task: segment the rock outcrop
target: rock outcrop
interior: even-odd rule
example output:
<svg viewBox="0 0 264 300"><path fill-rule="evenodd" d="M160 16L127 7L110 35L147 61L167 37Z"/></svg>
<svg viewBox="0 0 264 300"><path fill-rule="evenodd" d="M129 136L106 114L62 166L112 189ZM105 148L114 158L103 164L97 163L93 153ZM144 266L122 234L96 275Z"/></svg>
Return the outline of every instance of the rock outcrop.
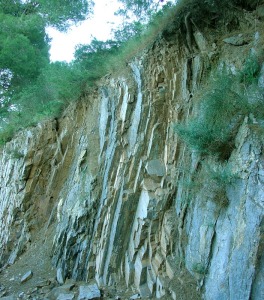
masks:
<svg viewBox="0 0 264 300"><path fill-rule="evenodd" d="M143 298L184 299L264 299L264 239L263 234L264 176L263 137L259 132L262 128L259 122L252 122L252 116L245 117L239 126L232 151L227 159L235 176L231 183L220 189L209 176L204 176L202 162L214 166L215 158L202 156L188 148L175 132L174 125L185 120L198 113L194 105L195 97L206 83L211 70L226 64L234 73L240 70L247 55L252 51L258 52L262 46L264 31L261 21L251 16L254 12L240 18L240 30L247 28L246 43L226 43L234 36L243 37L236 32L225 32L226 27L218 28L193 26L191 46L174 27L162 34L151 47L127 66L127 76L117 77L108 75L100 81L98 89L77 103L71 105L59 120L48 121L35 128L22 132L3 148L1 155L0 224L0 254L2 265L13 264L19 255L26 250L41 228L56 225L52 261L59 271L61 280L68 278L90 282L95 279L99 286L125 286ZM194 179L199 183L194 189L190 186ZM264 75L259 80L260 87Z"/></svg>

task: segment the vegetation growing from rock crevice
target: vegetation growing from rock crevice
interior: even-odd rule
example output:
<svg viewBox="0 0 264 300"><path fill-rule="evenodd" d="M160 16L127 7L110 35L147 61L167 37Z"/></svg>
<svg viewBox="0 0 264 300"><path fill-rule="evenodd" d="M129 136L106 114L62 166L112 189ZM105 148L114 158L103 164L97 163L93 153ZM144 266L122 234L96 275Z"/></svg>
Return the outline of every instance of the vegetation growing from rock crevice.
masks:
<svg viewBox="0 0 264 300"><path fill-rule="evenodd" d="M189 174L181 179L180 184L184 187L185 193L182 197L183 201L188 205L193 199L200 198L205 204L208 200L214 202L220 207L226 207L228 204L228 198L226 193L226 189L234 184L238 178L238 174L234 170L233 164L229 162L219 162L216 157L212 157L205 161L201 161L198 166L197 170L193 174Z"/></svg>
<svg viewBox="0 0 264 300"><path fill-rule="evenodd" d="M192 199L200 191L202 191L203 196L213 200L222 207L228 205L228 199L226 193L226 188L231 185L237 177L233 170L229 160L230 155L235 148L235 140L239 129L246 117L257 126L263 130L263 125L264 113L263 109L264 101L264 92L263 87L260 83L260 74L262 62L262 55L251 54L245 61L243 68L234 74L226 67L220 68L211 78L208 84L200 91L200 95L195 104L196 107L194 116L186 122L175 125L176 132L183 141L188 145L191 150L199 153L202 157L207 156L209 163L202 162L198 171L191 179L187 186Z"/></svg>
<svg viewBox="0 0 264 300"><path fill-rule="evenodd" d="M256 56L251 55L246 61L243 69L235 75L223 68L216 73L208 85L204 87L197 105L196 116L185 123L177 124L175 127L178 134L187 144L192 149L204 155L216 156L221 160L227 160L235 146L235 138L239 128L245 116L249 116L251 114L256 117L260 118L264 118L262 107L264 102L263 95L260 87L258 87L257 82L260 69L260 64Z"/></svg>

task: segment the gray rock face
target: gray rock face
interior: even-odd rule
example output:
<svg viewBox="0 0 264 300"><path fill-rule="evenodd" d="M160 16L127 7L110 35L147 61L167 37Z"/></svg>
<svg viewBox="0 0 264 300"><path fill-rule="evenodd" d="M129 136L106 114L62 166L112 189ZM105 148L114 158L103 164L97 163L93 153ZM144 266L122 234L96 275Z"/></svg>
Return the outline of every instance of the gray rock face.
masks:
<svg viewBox="0 0 264 300"><path fill-rule="evenodd" d="M249 43L250 39L249 38L244 36L243 34L238 34L240 35L229 37L230 38L225 38L223 41L228 44L230 44L236 46L242 46Z"/></svg>
<svg viewBox="0 0 264 300"><path fill-rule="evenodd" d="M18 256L25 250L26 245L30 240L31 236L31 232L41 227L47 221L45 215L54 204L54 191L52 184L56 184L54 180L58 171L60 166L55 167L55 161L61 161L61 156L56 138L55 121L49 121L29 130L24 131L19 133L16 138L6 145L0 156L1 163L0 164L1 187L0 192L0 217L1 221L0 226L0 266L7 264L13 264ZM21 154L18 159L14 154L19 150ZM37 198L42 200L39 203L33 200ZM47 178L52 179L49 183L45 182ZM38 219L33 217L34 213L38 215ZM6 247L6 244L15 245L11 247ZM40 171L44 177L38 175ZM49 160L50 164L45 163Z"/></svg>
<svg viewBox="0 0 264 300"><path fill-rule="evenodd" d="M165 168L164 163L163 163L159 160L152 160L148 162L146 166L147 173L150 175L155 175L161 177L163 177L164 176L166 172Z"/></svg>
<svg viewBox="0 0 264 300"><path fill-rule="evenodd" d="M263 234L264 182L264 168L262 122L247 115L239 125L234 148L228 160L235 179L220 190L218 184L212 184L208 176L202 177L203 164L213 165L215 160L190 151L175 133L174 124L189 119L194 114L198 114L192 100L199 91L202 82L208 82L208 70L217 63L220 69L225 63L234 73L241 68L241 62L246 59L240 48L222 45L223 37L216 41L214 35L206 35L207 29L199 28L199 33L195 28L192 42L197 44L195 49L187 49L182 37L175 36L169 41L162 37L138 59L130 63L127 75L117 78L107 77L102 80L97 91L82 101L69 107L57 125L51 122L22 133L5 147L0 156L1 189L0 216L0 250L1 263L14 263L31 237L31 232L36 231L45 223L57 225L54 243L53 263L58 269L57 280L62 284L67 277L85 281L80 289L78 299L95 299L100 297L100 286L121 287L132 295L159 299L256 300L264 298L264 238ZM251 41L243 36L230 33L231 38L224 40L228 44L244 47ZM56 288L46 297L66 299L72 297L72 291ZM19 146L25 157L15 160L8 154ZM258 87L263 88L264 84L262 69Z"/></svg>
<svg viewBox="0 0 264 300"><path fill-rule="evenodd" d="M56 300L70 300L74 299L74 294L72 293L63 293L59 294L59 295Z"/></svg>
<svg viewBox="0 0 264 300"><path fill-rule="evenodd" d="M260 141L254 137L245 136L250 132L246 124L243 124L237 137L237 145L238 149L229 160L235 167L237 172L248 172L243 175L244 178L237 179L227 190L227 194L229 205L224 209L211 202L203 201L205 194L197 195L192 218L189 229L190 237L186 252L187 266L191 273L202 276L206 274L205 281L206 295L206 299L249 299L253 289L255 294L255 299L261 298L263 291L255 290L253 278L260 266L257 258L260 245L261 245L261 230L263 219L263 187L261 183L257 184L255 183L262 180L258 174L262 174L262 170L264 162L260 155ZM217 245L217 249L211 245ZM216 285L216 281L222 284Z"/></svg>
<svg viewBox="0 0 264 300"><path fill-rule="evenodd" d="M57 280L59 284L63 284L64 282L64 278L62 268L58 268L57 271Z"/></svg>
<svg viewBox="0 0 264 300"><path fill-rule="evenodd" d="M85 300L96 299L100 299L101 294L99 289L98 288L96 284L91 284L93 285L81 286L79 288L79 293L78 300Z"/></svg>

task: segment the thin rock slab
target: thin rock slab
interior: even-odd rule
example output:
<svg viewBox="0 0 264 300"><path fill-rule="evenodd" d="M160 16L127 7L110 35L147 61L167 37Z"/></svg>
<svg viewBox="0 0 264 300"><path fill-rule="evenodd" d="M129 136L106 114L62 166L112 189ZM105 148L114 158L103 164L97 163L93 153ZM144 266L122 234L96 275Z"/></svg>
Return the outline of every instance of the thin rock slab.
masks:
<svg viewBox="0 0 264 300"><path fill-rule="evenodd" d="M97 285L95 284L91 284L93 285L81 286L79 288L79 293L78 300L93 300L100 299L101 295L101 293Z"/></svg>
<svg viewBox="0 0 264 300"><path fill-rule="evenodd" d="M62 299L66 300L66 299L68 300L68 298L73 299L73 298L70 298L72 294L74 298L74 294L75 293L71 292L71 291L74 286L74 284L70 284L70 283L62 286L53 288L50 292L46 294L46 297L51 300L58 300L58 299L62 300Z"/></svg>
<svg viewBox="0 0 264 300"><path fill-rule="evenodd" d="M57 270L57 274L56 278L59 284L62 284L60 285L64 284L64 280L65 282L64 278L62 268L58 268Z"/></svg>
<svg viewBox="0 0 264 300"><path fill-rule="evenodd" d="M243 34L239 34L239 35L226 38L223 40L225 43L235 46L242 46L249 43L250 39L249 41L248 37L244 36Z"/></svg>
<svg viewBox="0 0 264 300"><path fill-rule="evenodd" d="M29 271L23 275L21 279L21 283L24 283L33 277L33 273L31 270Z"/></svg>
<svg viewBox="0 0 264 300"><path fill-rule="evenodd" d="M137 299L141 299L141 298L140 294L136 294L132 296L128 299L132 300Z"/></svg>

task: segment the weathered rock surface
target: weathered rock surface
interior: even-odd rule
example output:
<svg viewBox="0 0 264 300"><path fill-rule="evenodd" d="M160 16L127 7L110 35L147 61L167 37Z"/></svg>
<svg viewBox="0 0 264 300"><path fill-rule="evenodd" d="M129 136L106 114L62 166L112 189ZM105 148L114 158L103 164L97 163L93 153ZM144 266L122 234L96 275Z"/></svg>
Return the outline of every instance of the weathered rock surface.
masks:
<svg viewBox="0 0 264 300"><path fill-rule="evenodd" d="M33 273L31 270L29 271L23 275L21 279L21 283L24 283L32 278L33 274Z"/></svg>
<svg viewBox="0 0 264 300"><path fill-rule="evenodd" d="M249 34L252 38L226 50L223 36L216 35L212 28L194 28L192 43L193 49L188 48L182 36L173 31L166 35L161 35L150 49L130 64L126 76L116 78L109 75L102 79L100 87L80 102L69 107L60 120L49 121L35 128L22 132L2 150L0 170L1 181L0 198L0 255L2 264L12 264L27 246L41 227L56 224L53 252L53 261L58 271L57 279L62 285L67 277L90 282L96 280L98 286L125 287L130 291L130 297L138 294L143 298L182 299L233 300L264 299L264 238L263 234L264 174L263 137L256 133L256 126L249 117L245 118L238 131L235 141L235 148L228 159L237 179L219 195L216 187L210 186L208 178L200 178L200 184L195 193L191 193L188 184L191 177L199 176L201 159L206 160L190 150L180 141L173 128L174 123L188 119L193 113L193 97L208 78L209 69L224 63L234 70L241 68L241 63L252 48L257 51L263 41L263 25L256 21ZM71 299L73 292L56 287L47 295L47 299ZM88 299L86 286L79 292L78 299ZM15 159L11 154L18 149L24 155ZM254 42L255 26L259 27L259 40ZM98 288L90 291L93 297L100 297ZM231 32L230 37L242 37ZM207 158L208 165L213 163Z"/></svg>
<svg viewBox="0 0 264 300"><path fill-rule="evenodd" d="M100 299L101 295L101 293L97 285L95 284L91 284L93 285L80 286L79 289L79 293L78 300L83 300Z"/></svg>
<svg viewBox="0 0 264 300"><path fill-rule="evenodd" d="M63 284L64 282L64 278L62 274L62 269L60 268L57 269L57 274L56 278L59 284Z"/></svg>
<svg viewBox="0 0 264 300"><path fill-rule="evenodd" d="M244 36L242 35L244 34L239 34L238 36L234 36L227 38L226 37L223 41L228 44L236 46L242 46L249 43L250 39L250 37Z"/></svg>

